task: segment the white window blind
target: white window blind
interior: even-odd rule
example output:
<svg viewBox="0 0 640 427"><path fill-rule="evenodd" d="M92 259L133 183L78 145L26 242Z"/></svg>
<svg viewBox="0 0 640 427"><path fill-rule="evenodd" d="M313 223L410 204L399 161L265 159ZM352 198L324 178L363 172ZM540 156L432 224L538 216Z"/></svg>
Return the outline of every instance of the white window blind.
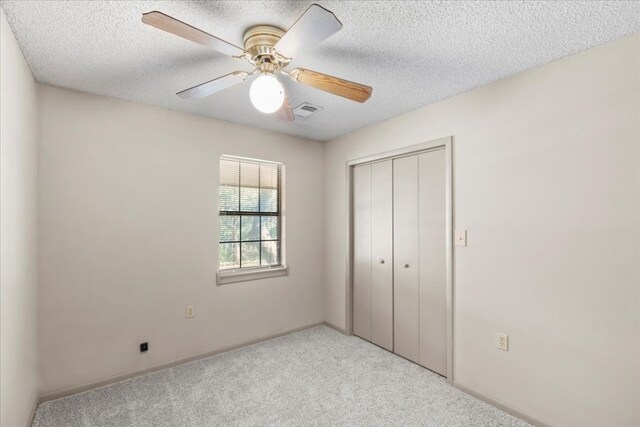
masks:
<svg viewBox="0 0 640 427"><path fill-rule="evenodd" d="M219 206L220 236L220 270L268 267L281 266L281 191L282 165L277 163L226 156L222 156L220 162Z"/></svg>

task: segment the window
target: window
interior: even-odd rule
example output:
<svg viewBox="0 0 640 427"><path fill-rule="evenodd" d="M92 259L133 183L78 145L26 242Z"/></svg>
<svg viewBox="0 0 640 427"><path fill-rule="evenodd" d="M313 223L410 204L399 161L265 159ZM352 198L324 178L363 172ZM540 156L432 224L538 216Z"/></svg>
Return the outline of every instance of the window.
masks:
<svg viewBox="0 0 640 427"><path fill-rule="evenodd" d="M219 277L229 276L265 270L283 266L282 257L282 165L278 163L226 156L222 156L220 162L219 207L219 229L220 233L219 246Z"/></svg>

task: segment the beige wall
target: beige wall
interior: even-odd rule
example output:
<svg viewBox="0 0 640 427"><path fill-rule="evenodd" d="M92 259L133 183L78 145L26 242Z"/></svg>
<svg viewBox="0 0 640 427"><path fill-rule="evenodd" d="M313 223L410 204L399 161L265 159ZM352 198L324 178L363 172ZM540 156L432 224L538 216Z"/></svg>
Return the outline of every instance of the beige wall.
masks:
<svg viewBox="0 0 640 427"><path fill-rule="evenodd" d="M0 271L0 426L26 426L37 396L37 281L36 198L36 150L37 126L36 85L5 17L4 12L0 12Z"/></svg>
<svg viewBox="0 0 640 427"><path fill-rule="evenodd" d="M556 426L640 426L640 34L570 57L367 128L328 143L325 152L325 275L325 320L339 326L345 326L345 161L446 136L454 135L454 213L456 227L468 230L468 248L455 248L454 323L454 376L457 383L500 401L542 421ZM497 351L494 336L499 331L510 335L510 352Z"/></svg>
<svg viewBox="0 0 640 427"><path fill-rule="evenodd" d="M39 149L39 230L41 387L44 394L97 381L208 352L322 321L323 246L322 173L323 148L321 143L146 106L45 86L39 86L41 134ZM285 162L287 252L290 276L216 286L218 222L217 201L218 164L221 153ZM195 319L185 319L185 305L195 304ZM145 354L139 353L138 343L149 340L150 350Z"/></svg>

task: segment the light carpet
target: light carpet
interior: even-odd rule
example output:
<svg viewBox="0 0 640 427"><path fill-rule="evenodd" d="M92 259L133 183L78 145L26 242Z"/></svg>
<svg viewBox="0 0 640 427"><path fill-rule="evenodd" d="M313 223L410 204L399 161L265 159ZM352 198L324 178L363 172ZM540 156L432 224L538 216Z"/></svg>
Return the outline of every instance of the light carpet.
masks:
<svg viewBox="0 0 640 427"><path fill-rule="evenodd" d="M325 326L319 326L268 341L71 396L39 404L33 427L154 426L438 426L528 426L528 424L449 385L445 379L434 373L356 337L343 335Z"/></svg>

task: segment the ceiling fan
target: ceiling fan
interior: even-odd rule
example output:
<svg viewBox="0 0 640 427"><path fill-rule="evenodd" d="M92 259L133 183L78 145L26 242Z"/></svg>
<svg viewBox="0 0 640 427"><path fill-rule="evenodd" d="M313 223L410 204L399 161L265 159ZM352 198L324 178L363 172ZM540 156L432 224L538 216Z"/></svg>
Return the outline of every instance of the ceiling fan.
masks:
<svg viewBox="0 0 640 427"><path fill-rule="evenodd" d="M256 68L252 72L236 71L190 88L177 93L182 98L189 99L206 97L227 88L245 81L254 74L260 74L250 86L250 99L255 108L264 113L270 114L276 112L284 120L291 121L295 118L285 90L276 76L281 75L286 76L299 83L352 100L362 103L369 99L372 93L372 87L303 68L296 68L289 71L284 70L291 62L293 57L299 49L307 48L326 39L341 29L342 25L332 12L314 3L302 15L287 31L271 25L256 25L246 30L243 39L243 49L158 11L151 11L142 15L142 22L146 24L208 47L238 59L246 60Z"/></svg>

